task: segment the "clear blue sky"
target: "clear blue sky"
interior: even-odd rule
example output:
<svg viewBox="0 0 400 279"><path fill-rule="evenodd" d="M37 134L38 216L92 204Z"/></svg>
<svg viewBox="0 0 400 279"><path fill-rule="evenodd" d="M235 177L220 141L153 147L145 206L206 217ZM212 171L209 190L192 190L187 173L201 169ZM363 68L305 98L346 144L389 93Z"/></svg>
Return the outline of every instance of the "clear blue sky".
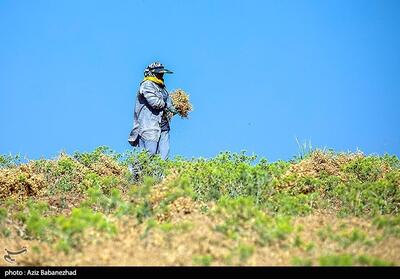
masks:
<svg viewBox="0 0 400 279"><path fill-rule="evenodd" d="M143 75L143 70L149 63L158 60L175 73L166 77L168 90L182 88L189 93L195 109L188 120L177 118L171 122L171 156L180 155L186 157L211 157L222 151L246 151L250 154L255 153L272 161L292 158L298 151L295 136L302 142L310 140L313 146L332 148L338 151L354 151L358 148L368 154L379 153L400 154L400 0L359 0L223 1L212 0L206 1L165 1L34 0L0 0L0 154L18 153L32 159L57 156L58 152L90 151L103 144L119 152L130 149L127 138L133 123L133 110L136 92Z"/></svg>

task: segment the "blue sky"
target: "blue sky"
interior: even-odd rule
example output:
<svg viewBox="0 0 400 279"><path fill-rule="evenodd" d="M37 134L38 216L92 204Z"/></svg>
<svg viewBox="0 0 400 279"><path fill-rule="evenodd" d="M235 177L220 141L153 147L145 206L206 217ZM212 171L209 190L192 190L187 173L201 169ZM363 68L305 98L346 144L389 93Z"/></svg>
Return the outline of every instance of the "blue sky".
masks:
<svg viewBox="0 0 400 279"><path fill-rule="evenodd" d="M385 152L400 156L400 16L400 2L395 0L350 0L233 1L190 1L166 0L162 1L36 0L0 0L0 154L20 154L32 159L57 156L58 152L90 151L102 144L120 152L130 149L127 138L133 123L133 110L136 92L145 67L153 61L159 61L175 72L165 78L169 91L180 87L189 93L194 109L189 119L173 118L171 125L171 156L180 155L188 158L215 156L218 152L247 150L248 154L255 153L272 161L291 158L299 152L295 137L301 142L310 141L314 147L331 148L337 151L354 151L359 149L368 154Z"/></svg>

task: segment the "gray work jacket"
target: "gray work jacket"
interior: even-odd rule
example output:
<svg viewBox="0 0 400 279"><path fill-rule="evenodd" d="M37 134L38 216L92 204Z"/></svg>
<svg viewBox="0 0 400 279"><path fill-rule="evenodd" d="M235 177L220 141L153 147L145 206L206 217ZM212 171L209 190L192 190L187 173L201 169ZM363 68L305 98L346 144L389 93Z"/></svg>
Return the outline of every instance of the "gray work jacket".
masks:
<svg viewBox="0 0 400 279"><path fill-rule="evenodd" d="M172 106L172 103L166 88L161 86L154 82L146 80L141 83L137 94L134 112L134 125L127 141L133 146L138 146L138 136L141 136L145 140L158 141L161 133L161 124L163 120L163 130L170 130L169 122L164 115L167 109Z"/></svg>

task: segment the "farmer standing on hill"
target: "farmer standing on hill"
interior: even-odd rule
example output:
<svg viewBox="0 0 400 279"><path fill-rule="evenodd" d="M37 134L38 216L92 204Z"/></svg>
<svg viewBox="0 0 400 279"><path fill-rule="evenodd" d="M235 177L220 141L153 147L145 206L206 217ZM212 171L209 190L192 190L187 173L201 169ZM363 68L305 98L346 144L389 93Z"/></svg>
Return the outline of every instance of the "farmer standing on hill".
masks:
<svg viewBox="0 0 400 279"><path fill-rule="evenodd" d="M137 94L134 115L134 126L130 134L128 141L134 147L138 146L147 150L153 155L159 153L164 160L168 158L169 154L169 133L170 127L167 113L171 112L174 116L177 112L172 103L165 86L163 77L166 72L170 74L174 72L167 70L160 62L155 62L146 67L144 74L144 79L141 83Z"/></svg>

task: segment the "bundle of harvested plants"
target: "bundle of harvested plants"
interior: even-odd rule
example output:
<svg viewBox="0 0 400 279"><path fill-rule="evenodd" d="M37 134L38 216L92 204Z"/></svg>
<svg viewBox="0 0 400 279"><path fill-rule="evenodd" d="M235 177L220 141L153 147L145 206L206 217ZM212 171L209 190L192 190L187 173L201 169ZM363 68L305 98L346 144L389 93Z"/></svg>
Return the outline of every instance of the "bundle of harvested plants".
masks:
<svg viewBox="0 0 400 279"><path fill-rule="evenodd" d="M189 95L183 90L181 89L177 89L171 93L170 94L173 104L179 115L183 118L187 118L190 111L194 110L193 109L189 99Z"/></svg>

